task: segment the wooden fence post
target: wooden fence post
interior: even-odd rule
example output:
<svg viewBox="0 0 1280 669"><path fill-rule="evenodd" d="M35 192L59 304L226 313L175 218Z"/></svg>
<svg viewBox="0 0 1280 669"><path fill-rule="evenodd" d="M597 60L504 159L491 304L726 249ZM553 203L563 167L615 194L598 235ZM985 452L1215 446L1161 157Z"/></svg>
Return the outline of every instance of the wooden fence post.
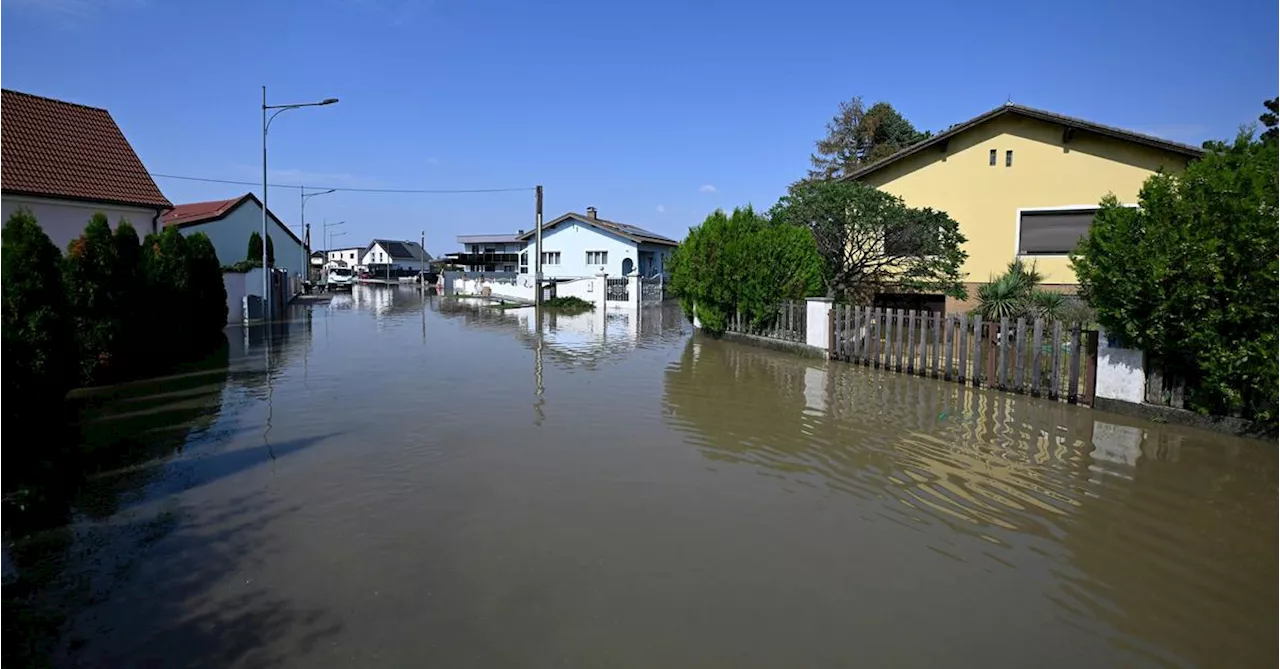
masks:
<svg viewBox="0 0 1280 669"><path fill-rule="evenodd" d="M995 334L993 341L997 347L994 352L998 355L997 369L998 379L997 387L1002 391L1007 389L1009 378L1009 322L1007 317L1001 317L999 329Z"/></svg>
<svg viewBox="0 0 1280 669"><path fill-rule="evenodd" d="M919 312L920 327L919 328L919 342L918 351L919 363L917 369L918 376L926 376L927 372L927 342L928 312Z"/></svg>
<svg viewBox="0 0 1280 669"><path fill-rule="evenodd" d="M907 321L907 325L905 337L905 372L909 374L914 373L914 350L913 352L915 329L917 325L916 310L905 310L905 316Z"/></svg>
<svg viewBox="0 0 1280 669"><path fill-rule="evenodd" d="M828 322L828 359L837 359L836 353L837 347L837 332L836 328L838 320L837 316L840 306L838 303L833 305L833 308L829 309L827 318Z"/></svg>
<svg viewBox="0 0 1280 669"><path fill-rule="evenodd" d="M939 378L939 368L942 337L942 326L943 312L935 312L932 317L933 342L932 369L932 378L936 379Z"/></svg>
<svg viewBox="0 0 1280 669"><path fill-rule="evenodd" d="M871 308L872 319L870 323L871 327L869 331L869 354L866 361L867 365L875 368L879 368L880 330L880 315L878 310Z"/></svg>
<svg viewBox="0 0 1280 669"><path fill-rule="evenodd" d="M1049 399L1058 400L1061 390L1061 365L1062 325L1061 321L1055 320L1054 323L1052 345L1052 384L1049 394Z"/></svg>
<svg viewBox="0 0 1280 669"><path fill-rule="evenodd" d="M971 372L971 386L978 387L983 383L983 364L984 350L986 346L983 336L983 322L980 314L975 314L973 318L972 328L972 332L970 337L973 351L972 367Z"/></svg>
<svg viewBox="0 0 1280 669"><path fill-rule="evenodd" d="M1025 373L1024 363L1025 359L1024 350L1027 349L1026 330L1026 323L1024 317L1019 317L1016 322L1016 329L1014 351L1014 390L1019 393L1025 393L1024 385Z"/></svg>
<svg viewBox="0 0 1280 669"><path fill-rule="evenodd" d="M968 357L967 319L949 315L947 317L944 339L944 353L946 357L945 366L946 364L945 376L946 380L955 380L962 384L968 376L966 368ZM959 366L958 371L954 366L953 360L957 346L958 339L958 360Z"/></svg>
<svg viewBox="0 0 1280 669"><path fill-rule="evenodd" d="M1072 330L1071 351L1070 362L1068 402L1074 404L1078 402L1079 396L1078 384L1080 375L1080 368L1081 354L1080 350L1081 338L1081 324L1078 322L1073 325Z"/></svg>
<svg viewBox="0 0 1280 669"><path fill-rule="evenodd" d="M1085 352L1084 385L1081 401L1085 404L1093 407L1096 395L1096 388L1099 336L1098 330L1086 331Z"/></svg>
<svg viewBox="0 0 1280 669"><path fill-rule="evenodd" d="M1001 384L1001 379L997 376L1000 356L997 340L999 336L999 322L987 323L983 347L988 349L986 356L986 376L985 385L989 388L998 388Z"/></svg>
<svg viewBox="0 0 1280 669"><path fill-rule="evenodd" d="M895 359L894 364L895 371L901 372L903 367L903 332L905 323L906 309L895 309L894 312L897 325L895 329L894 352Z"/></svg>
<svg viewBox="0 0 1280 669"><path fill-rule="evenodd" d="M1039 397L1041 394L1041 357L1043 330L1043 318L1036 318L1034 322L1032 341L1030 392L1032 396Z"/></svg>

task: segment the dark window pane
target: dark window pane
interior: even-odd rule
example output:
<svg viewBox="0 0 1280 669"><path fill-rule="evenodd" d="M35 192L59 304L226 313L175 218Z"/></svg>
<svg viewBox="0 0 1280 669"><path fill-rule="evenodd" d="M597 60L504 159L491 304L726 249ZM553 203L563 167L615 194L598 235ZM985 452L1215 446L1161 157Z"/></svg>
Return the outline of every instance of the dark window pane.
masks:
<svg viewBox="0 0 1280 669"><path fill-rule="evenodd" d="M1021 216L1018 253L1024 255L1065 255L1072 251L1081 237L1087 233L1095 214L1095 210L1023 212Z"/></svg>
<svg viewBox="0 0 1280 669"><path fill-rule="evenodd" d="M1005 165L1007 167L1011 167L1013 162L1013 150L1006 150Z"/></svg>
<svg viewBox="0 0 1280 669"><path fill-rule="evenodd" d="M991 149L989 156L989 165L993 166L996 165L997 151L996 149Z"/></svg>

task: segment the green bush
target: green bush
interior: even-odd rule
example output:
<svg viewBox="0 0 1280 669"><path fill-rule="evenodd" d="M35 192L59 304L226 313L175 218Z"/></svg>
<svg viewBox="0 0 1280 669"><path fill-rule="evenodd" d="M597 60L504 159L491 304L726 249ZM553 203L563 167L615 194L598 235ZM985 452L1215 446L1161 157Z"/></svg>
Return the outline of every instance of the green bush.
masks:
<svg viewBox="0 0 1280 669"><path fill-rule="evenodd" d="M205 233L199 231L186 239L189 265L188 269L190 297L193 308L191 330L200 336L202 347L217 344L227 323L228 312L226 302L227 297L220 264L213 244Z"/></svg>
<svg viewBox="0 0 1280 669"><path fill-rule="evenodd" d="M135 294L141 290L136 280L137 251L128 251L129 231L116 238L105 215L98 213L92 217L82 234L69 244L64 263L64 280L71 317L74 322L79 354L80 382L87 385L113 380L122 372L129 354L128 325L131 306L136 303ZM122 245L129 257L121 258Z"/></svg>
<svg viewBox="0 0 1280 669"><path fill-rule="evenodd" d="M692 320L695 306L703 329L714 334L723 332L734 314L740 311L752 324L761 324L773 314L773 307L780 301L822 294L822 262L811 234L806 229L776 222L749 207L727 214L718 210L693 229L670 258L671 290L680 300L686 315Z"/></svg>
<svg viewBox="0 0 1280 669"><path fill-rule="evenodd" d="M20 210L7 220L0 234L0 288L3 292L3 416L10 426L25 424L50 428L51 432L29 441L23 440L14 433L8 446L3 478L5 500L14 502L20 487L38 481L57 480L51 474L63 466L70 453L54 432L65 423L63 398L77 381L75 328L69 315L61 268L61 254L28 211ZM24 506L26 499L16 501Z"/></svg>
<svg viewBox="0 0 1280 669"><path fill-rule="evenodd" d="M1277 355L1278 342L1276 285L1278 278L1278 153L1275 141L1256 141L1244 133L1231 144L1209 143L1205 155L1180 175L1158 174L1147 180L1139 195L1140 208L1123 207L1112 195L1105 198L1089 232L1071 256L1084 295L1097 312L1097 320L1131 346L1145 351L1153 365L1163 368L1167 379L1186 381L1191 405L1202 412L1224 415L1237 414L1274 424L1278 402Z"/></svg>
<svg viewBox="0 0 1280 669"><path fill-rule="evenodd" d="M257 263L257 266L260 266L263 258L263 241L261 235L256 231L251 233L248 243L248 247L245 261L252 263Z"/></svg>

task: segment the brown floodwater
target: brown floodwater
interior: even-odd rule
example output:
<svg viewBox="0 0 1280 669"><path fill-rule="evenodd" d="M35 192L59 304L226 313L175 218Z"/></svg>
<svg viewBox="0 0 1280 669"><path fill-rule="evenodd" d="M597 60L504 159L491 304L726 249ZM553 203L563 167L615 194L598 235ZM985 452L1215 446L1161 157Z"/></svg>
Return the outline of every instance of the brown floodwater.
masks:
<svg viewBox="0 0 1280 669"><path fill-rule="evenodd" d="M361 288L328 304L299 307L275 331L233 329L226 367L96 391L85 433L127 438L163 454L96 476L74 521L66 573L69 617L56 661L68 666L286 667L1103 667L1245 667L1277 664L1277 455L1275 445L1151 423L1097 411L790 355L695 335L673 305L630 313L534 316L532 309L501 311L413 291Z"/></svg>

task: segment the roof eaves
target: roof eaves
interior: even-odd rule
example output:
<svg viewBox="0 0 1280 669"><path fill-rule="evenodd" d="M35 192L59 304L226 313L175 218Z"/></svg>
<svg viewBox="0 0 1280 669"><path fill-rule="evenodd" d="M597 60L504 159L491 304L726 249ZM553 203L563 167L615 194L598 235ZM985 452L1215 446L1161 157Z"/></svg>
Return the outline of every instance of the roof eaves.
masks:
<svg viewBox="0 0 1280 669"><path fill-rule="evenodd" d="M1066 125L1098 134L1150 146L1193 157L1203 156L1203 149L1151 136L1030 107L1009 103L951 127L947 130L843 176L839 180L854 180L915 154L1006 113L1016 113L1048 122Z"/></svg>

